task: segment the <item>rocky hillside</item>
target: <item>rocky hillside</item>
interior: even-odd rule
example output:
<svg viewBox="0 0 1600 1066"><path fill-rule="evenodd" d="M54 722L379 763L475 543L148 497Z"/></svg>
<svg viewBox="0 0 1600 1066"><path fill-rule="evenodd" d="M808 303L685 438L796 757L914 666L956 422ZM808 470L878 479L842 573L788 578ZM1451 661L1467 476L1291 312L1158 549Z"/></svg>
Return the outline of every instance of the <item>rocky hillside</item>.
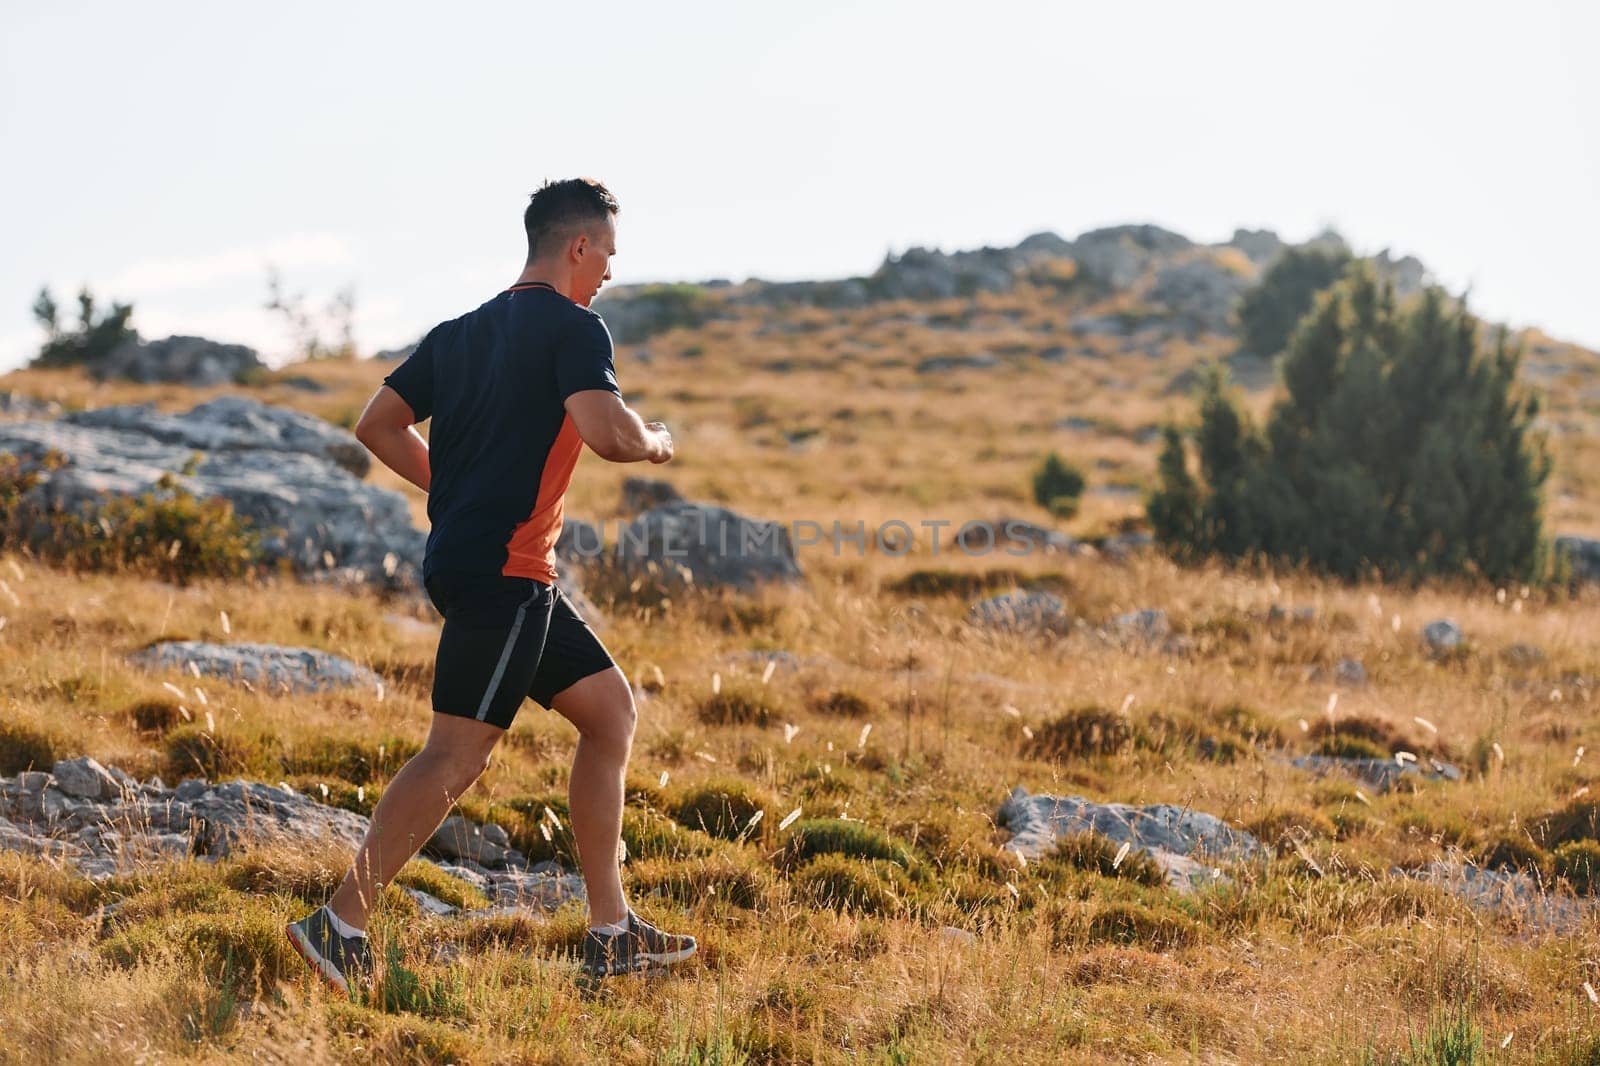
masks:
<svg viewBox="0 0 1600 1066"><path fill-rule="evenodd" d="M786 285L633 287L607 297L628 400L674 428L679 457L649 471L582 458L559 551L640 708L623 829L625 883L641 913L701 937L700 960L669 978L586 987L571 972L583 915L565 788L577 733L561 718L527 705L481 781L381 900L374 929L384 964L372 996L340 1002L308 979L281 926L329 894L389 779L426 737L438 619L415 589L425 499L365 456L347 431L389 364L331 359L229 382L175 387L32 369L0 380L0 502L9 518L0 571L0 1061L826 1062L1374 1062L1508 1061L1578 1066L1600 1060L1600 838L1598 589L1344 585L1301 573L1179 567L1151 552L1138 522L1161 422L1186 416L1197 367L1228 359L1258 408L1271 397L1272 365L1239 351L1232 310L1283 247L1259 232L1207 247L1151 226L965 253L907 252L865 279ZM1600 535L1595 355L1530 332L1525 379L1545 391L1556 469L1548 502L1553 530ZM1029 474L1051 450L1081 465L1089 481L1081 512L1065 521L1035 502ZM55 505L98 501L99 519L54 525ZM1426 278L1416 260L1383 258L1400 288ZM766 548L731 560L708 545L750 540ZM876 535L897 522L915 532L907 551ZM991 551L963 550L974 527L996 537ZM162 507L181 488L210 509Z"/></svg>

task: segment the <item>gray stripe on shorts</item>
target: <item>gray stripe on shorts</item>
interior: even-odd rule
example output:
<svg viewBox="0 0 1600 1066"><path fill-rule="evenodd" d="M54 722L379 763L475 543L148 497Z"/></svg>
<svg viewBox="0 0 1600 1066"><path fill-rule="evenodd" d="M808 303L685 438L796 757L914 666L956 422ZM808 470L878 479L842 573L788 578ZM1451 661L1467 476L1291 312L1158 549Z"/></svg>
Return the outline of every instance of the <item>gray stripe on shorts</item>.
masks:
<svg viewBox="0 0 1600 1066"><path fill-rule="evenodd" d="M498 662L482 698L475 717L480 721L486 720L486 716L494 695L500 684L517 640L524 620L527 608L540 594L541 588L519 606L512 626Z"/></svg>

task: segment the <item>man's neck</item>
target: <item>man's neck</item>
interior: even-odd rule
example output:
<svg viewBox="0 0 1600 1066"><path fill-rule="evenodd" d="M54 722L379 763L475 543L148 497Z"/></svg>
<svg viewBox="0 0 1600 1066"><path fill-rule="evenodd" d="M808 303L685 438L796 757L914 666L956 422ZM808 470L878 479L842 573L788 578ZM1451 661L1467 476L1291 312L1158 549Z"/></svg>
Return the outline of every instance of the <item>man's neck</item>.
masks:
<svg viewBox="0 0 1600 1066"><path fill-rule="evenodd" d="M574 298L571 291L571 272L543 263L527 263L513 286L519 286L533 284L544 284L570 299Z"/></svg>

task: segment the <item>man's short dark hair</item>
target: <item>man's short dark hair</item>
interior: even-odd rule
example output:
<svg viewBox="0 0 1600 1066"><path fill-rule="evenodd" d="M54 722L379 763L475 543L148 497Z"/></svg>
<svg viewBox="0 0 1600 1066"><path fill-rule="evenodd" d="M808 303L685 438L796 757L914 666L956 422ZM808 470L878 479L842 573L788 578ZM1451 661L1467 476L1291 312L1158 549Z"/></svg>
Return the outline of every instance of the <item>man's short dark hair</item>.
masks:
<svg viewBox="0 0 1600 1066"><path fill-rule="evenodd" d="M616 199L601 182L588 178L574 178L558 181L546 181L531 197L524 214L524 225L528 240L528 257L530 261L549 249L550 241L566 238L573 228L617 214L620 209Z"/></svg>

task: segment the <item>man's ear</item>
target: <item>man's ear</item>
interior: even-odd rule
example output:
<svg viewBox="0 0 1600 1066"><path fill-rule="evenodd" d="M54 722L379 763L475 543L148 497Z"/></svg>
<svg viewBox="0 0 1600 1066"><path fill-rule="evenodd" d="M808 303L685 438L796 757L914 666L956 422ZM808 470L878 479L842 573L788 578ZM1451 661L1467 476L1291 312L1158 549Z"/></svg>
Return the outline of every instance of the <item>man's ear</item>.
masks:
<svg viewBox="0 0 1600 1066"><path fill-rule="evenodd" d="M589 239L587 234L581 234L577 236L569 247L569 254L576 260L581 260L586 252Z"/></svg>

